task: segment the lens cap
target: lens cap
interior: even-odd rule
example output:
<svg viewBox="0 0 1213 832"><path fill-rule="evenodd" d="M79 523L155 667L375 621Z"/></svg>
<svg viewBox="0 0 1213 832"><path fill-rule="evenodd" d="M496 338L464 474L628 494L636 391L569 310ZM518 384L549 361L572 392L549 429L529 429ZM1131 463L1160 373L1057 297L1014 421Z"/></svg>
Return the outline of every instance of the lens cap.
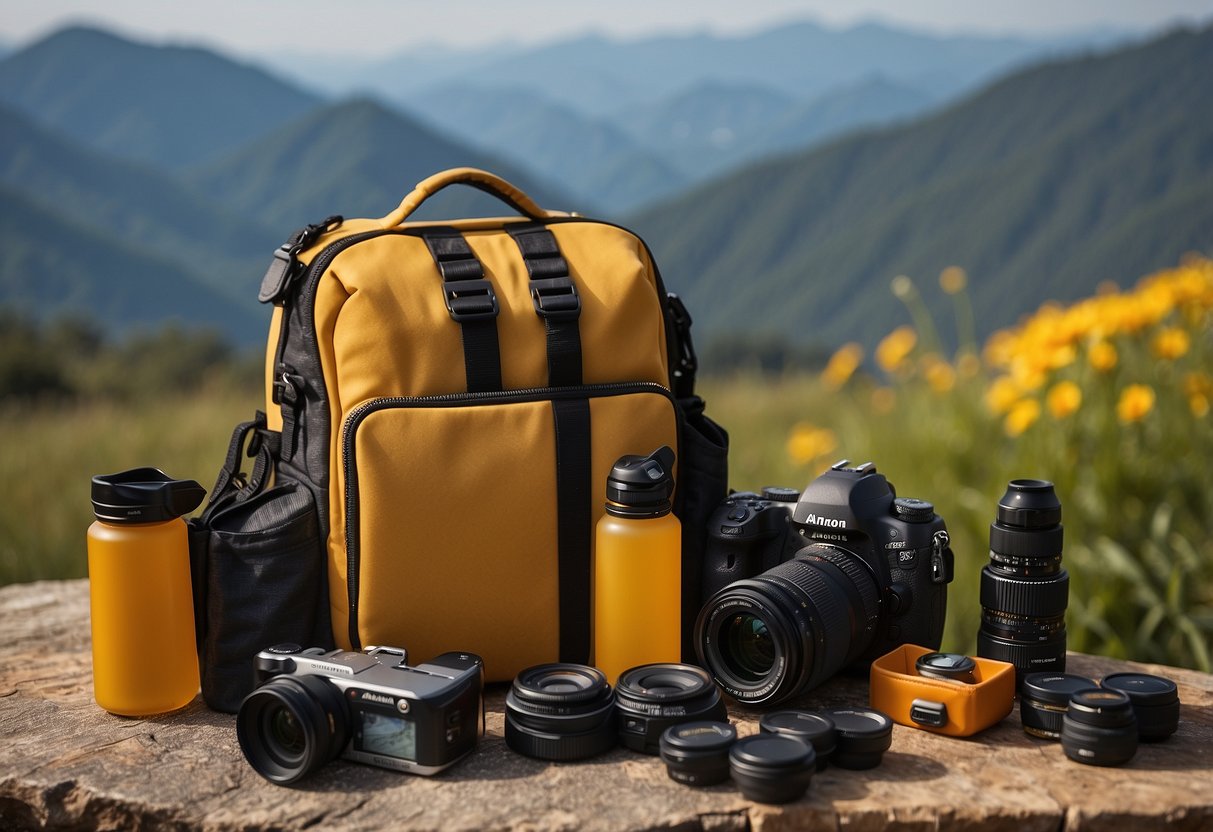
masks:
<svg viewBox="0 0 1213 832"><path fill-rule="evenodd" d="M106 523L137 524L169 521L188 513L199 507L207 491L194 480L175 480L159 469L144 466L115 474L93 476L91 483L91 498L96 518Z"/></svg>
<svg viewBox="0 0 1213 832"><path fill-rule="evenodd" d="M834 764L843 768L858 770L873 768L881 762L883 754L891 745L893 720L882 712L874 709L839 708L825 711L826 715L833 721L837 732L837 745L832 760Z"/></svg>
<svg viewBox="0 0 1213 832"><path fill-rule="evenodd" d="M934 652L925 654L917 658L915 664L915 669L920 676L961 683L971 684L975 682L974 673L976 666L975 660L962 654Z"/></svg>
<svg viewBox="0 0 1213 832"><path fill-rule="evenodd" d="M824 714L802 710L784 710L765 714L759 719L760 732L786 735L795 737L811 744L814 748L817 760L816 765L818 771L824 770L835 749L837 741L836 729L832 720Z"/></svg>
<svg viewBox="0 0 1213 832"><path fill-rule="evenodd" d="M727 720L727 710L719 689L707 672L693 665L672 663L654 663L629 669L620 675L616 687L616 706L619 716L620 740L626 747L649 754L659 754L661 735L672 725L702 720L721 721Z"/></svg>
<svg viewBox="0 0 1213 832"><path fill-rule="evenodd" d="M797 738L781 734L761 733L736 741L729 753L731 774L745 798L758 802L774 804L791 802L802 796L807 789L816 766L816 756L813 746Z"/></svg>
<svg viewBox="0 0 1213 832"><path fill-rule="evenodd" d="M1101 687L1121 692L1129 697L1138 724L1139 740L1147 742L1156 742L1164 740L1178 730L1180 703L1176 684L1171 680L1160 676L1136 673L1118 673L1105 677L1101 683Z"/></svg>
<svg viewBox="0 0 1213 832"><path fill-rule="evenodd" d="M729 750L738 738L736 728L727 722L717 721L698 721L672 726L663 733L660 740L660 756L667 766L667 771L671 779L689 786L704 787L724 781L729 778Z"/></svg>
<svg viewBox="0 0 1213 832"><path fill-rule="evenodd" d="M1127 695L1116 690L1101 688L1089 688L1074 693L1064 718L1060 739L1065 753L1071 759L1088 765L1115 766L1128 762L1136 753L1138 742L1138 729L1131 701Z"/></svg>

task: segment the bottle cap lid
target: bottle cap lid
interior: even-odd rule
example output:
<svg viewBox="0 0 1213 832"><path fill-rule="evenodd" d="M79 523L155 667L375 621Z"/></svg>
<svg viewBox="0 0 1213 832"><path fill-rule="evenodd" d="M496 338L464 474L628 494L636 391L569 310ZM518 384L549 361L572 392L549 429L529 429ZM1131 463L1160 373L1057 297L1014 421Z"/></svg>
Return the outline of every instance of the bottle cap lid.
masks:
<svg viewBox="0 0 1213 832"><path fill-rule="evenodd" d="M200 505L207 491L194 480L174 480L158 468L144 467L109 475L97 475L92 478L91 498L96 518L107 523L136 524L162 522L174 519L192 511Z"/></svg>
<svg viewBox="0 0 1213 832"><path fill-rule="evenodd" d="M654 517L669 513L671 509L671 498L674 488L673 469L675 458L674 451L668 446L663 446L646 457L629 455L621 457L615 464L608 476L606 492L608 501L607 507L608 513L622 516L641 517Z"/></svg>

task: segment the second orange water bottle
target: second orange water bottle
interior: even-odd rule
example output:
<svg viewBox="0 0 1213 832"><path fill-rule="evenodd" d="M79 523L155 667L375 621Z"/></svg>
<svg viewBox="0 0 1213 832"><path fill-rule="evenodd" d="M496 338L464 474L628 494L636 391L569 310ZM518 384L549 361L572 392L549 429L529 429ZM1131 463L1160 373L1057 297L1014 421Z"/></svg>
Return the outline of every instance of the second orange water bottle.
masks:
<svg viewBox="0 0 1213 832"><path fill-rule="evenodd" d="M681 525L672 512L674 451L665 445L648 456L624 456L617 461L608 475L606 513L597 524L595 539L594 635L595 663L613 685L623 671L642 664L680 661L681 645Z"/></svg>

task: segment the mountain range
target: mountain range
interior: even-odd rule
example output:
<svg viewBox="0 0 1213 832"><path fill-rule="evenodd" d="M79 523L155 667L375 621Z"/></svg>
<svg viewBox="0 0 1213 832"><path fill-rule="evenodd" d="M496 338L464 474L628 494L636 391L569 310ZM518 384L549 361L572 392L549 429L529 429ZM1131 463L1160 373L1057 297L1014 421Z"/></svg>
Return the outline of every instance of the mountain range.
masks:
<svg viewBox="0 0 1213 832"><path fill-rule="evenodd" d="M567 53L560 46L479 55L494 75L444 53L413 56L425 83L410 91L414 111L385 94L336 97L206 50L138 43L77 26L18 49L0 60L0 224L8 251L0 260L0 300L40 314L88 308L114 326L147 320L149 307L176 287L188 302L163 306L168 312L216 325L248 344L264 337L263 314L253 299L268 253L295 228L333 214L379 216L392 208L413 183L441 168L467 164L500 172L548 206L628 221L650 241L669 284L687 296L703 338L767 331L803 344L875 339L904 314L887 291L888 279L901 271L918 278L931 302L932 275L953 262L967 267L982 331L1007 323L1045 298L1085 295L1103 278L1125 280L1174 261L1187 248L1209 250L1213 130L1203 94L1213 52L1210 30L1182 32L1139 46L1036 64L976 90L968 86L988 68L1060 46L939 38L897 57L900 41L881 29L851 32L842 40L872 53L882 41L891 52L860 72L855 61L820 93L791 88L787 75L752 76L751 66L722 78L682 68L608 114L571 104L556 89L537 89L507 66L537 66ZM721 39L702 36L619 44L601 39L579 41L590 57L568 69L570 77L604 64L601 48L663 72L658 43L687 60ZM426 206L427 217L502 213L501 205L471 189L450 189ZM745 41L766 45L770 72L782 37L815 44L813 30L792 26ZM833 52L823 48L804 60L811 70ZM952 66L951 86L932 77Z"/></svg>
<svg viewBox="0 0 1213 832"><path fill-rule="evenodd" d="M970 273L970 290L981 334L1011 323L1046 299L1068 300L1087 295L1106 279L1125 285L1147 271L1174 263L1187 250L1213 251L1213 107L1209 106L1208 79L1213 76L1213 28L1177 32L1146 44L1101 55L1048 63L1013 74L946 110L907 125L864 133L818 149L745 168L632 217L628 223L648 239L670 285L685 295L699 322L710 330L771 331L795 341L875 341L906 314L889 290L890 278L903 273L914 277L945 327L951 314L933 285L942 268L959 263Z"/></svg>

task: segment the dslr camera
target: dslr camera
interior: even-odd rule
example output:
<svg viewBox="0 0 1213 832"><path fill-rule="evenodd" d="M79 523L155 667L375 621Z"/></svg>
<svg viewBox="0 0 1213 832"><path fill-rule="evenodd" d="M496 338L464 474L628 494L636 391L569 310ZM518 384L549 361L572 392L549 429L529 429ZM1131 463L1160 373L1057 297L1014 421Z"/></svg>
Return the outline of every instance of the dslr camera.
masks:
<svg viewBox="0 0 1213 832"><path fill-rule="evenodd" d="M483 726L483 661L472 653L449 652L416 666L408 666L406 650L392 647L368 647L364 652L330 651L287 644L270 647L255 656L256 688L242 701L237 716L237 736L248 763L266 779L285 786L296 783L336 757L426 776L443 771L475 748Z"/></svg>
<svg viewBox="0 0 1213 832"><path fill-rule="evenodd" d="M947 585L953 578L953 557L945 524L928 501L896 497L894 488L871 462L852 467L845 459L810 483L798 497L793 489L768 488L761 494L733 493L717 509L710 522L704 568L704 593L708 600L698 616L694 638L699 659L729 695L746 704L777 703L814 688L844 668L864 669L876 658L905 642L939 649L945 620Z"/></svg>

